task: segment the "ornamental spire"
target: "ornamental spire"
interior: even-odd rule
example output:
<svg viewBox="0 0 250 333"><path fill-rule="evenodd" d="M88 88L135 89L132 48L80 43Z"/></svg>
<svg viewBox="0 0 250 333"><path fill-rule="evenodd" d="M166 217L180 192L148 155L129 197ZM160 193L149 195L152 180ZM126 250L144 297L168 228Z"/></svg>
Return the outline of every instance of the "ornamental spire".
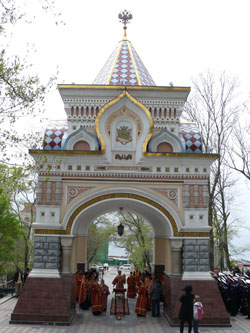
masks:
<svg viewBox="0 0 250 333"><path fill-rule="evenodd" d="M123 11L121 11L118 15L118 17L121 23L123 23L124 34L123 39L127 39L126 31L127 27L127 24L131 22L129 21L133 19L132 15L129 11L125 10Z"/></svg>

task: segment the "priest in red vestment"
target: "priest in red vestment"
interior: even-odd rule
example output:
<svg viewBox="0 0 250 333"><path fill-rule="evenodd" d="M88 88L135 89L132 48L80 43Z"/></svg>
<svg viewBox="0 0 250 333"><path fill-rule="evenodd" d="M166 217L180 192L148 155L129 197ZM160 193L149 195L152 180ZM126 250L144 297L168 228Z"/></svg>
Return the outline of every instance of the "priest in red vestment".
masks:
<svg viewBox="0 0 250 333"><path fill-rule="evenodd" d="M123 275L121 275L121 270L118 270L118 274L115 278L112 283L115 287L117 289L124 289L124 285L126 282L126 278L125 274Z"/></svg>
<svg viewBox="0 0 250 333"><path fill-rule="evenodd" d="M81 309L86 310L91 306L91 285L86 275L85 274L82 278L79 294L78 300L79 306Z"/></svg>
<svg viewBox="0 0 250 333"><path fill-rule="evenodd" d="M81 284L83 275L82 271L78 271L75 276L75 288L76 296L76 300L78 300L80 291Z"/></svg>
<svg viewBox="0 0 250 333"><path fill-rule="evenodd" d="M128 284L127 293L127 297L130 298L135 298L136 296L136 284L135 279L132 272L130 272L130 276L127 279L127 286Z"/></svg>
<svg viewBox="0 0 250 333"><path fill-rule="evenodd" d="M102 289L98 282L98 278L96 277L95 281L92 284L92 313L95 315L100 315L103 309L102 296Z"/></svg>
<svg viewBox="0 0 250 333"><path fill-rule="evenodd" d="M150 292L153 285L153 281L152 277L149 277L147 280L146 288L147 292L147 310L151 311L152 309L152 301Z"/></svg>
<svg viewBox="0 0 250 333"><path fill-rule="evenodd" d="M140 287L139 286L139 284L141 280L141 275L138 269L137 267L134 273L134 276L136 284L136 288Z"/></svg>
<svg viewBox="0 0 250 333"><path fill-rule="evenodd" d="M101 295L103 306L103 310L101 311L106 311L107 309L107 300L109 293L110 295L109 289L110 288L106 285L104 280L102 278L101 283Z"/></svg>
<svg viewBox="0 0 250 333"><path fill-rule="evenodd" d="M146 308L147 304L146 303L146 289L143 283L141 281L139 284L139 288L137 292L138 294L138 298L137 300L135 312L136 312L138 316L146 316L147 309Z"/></svg>

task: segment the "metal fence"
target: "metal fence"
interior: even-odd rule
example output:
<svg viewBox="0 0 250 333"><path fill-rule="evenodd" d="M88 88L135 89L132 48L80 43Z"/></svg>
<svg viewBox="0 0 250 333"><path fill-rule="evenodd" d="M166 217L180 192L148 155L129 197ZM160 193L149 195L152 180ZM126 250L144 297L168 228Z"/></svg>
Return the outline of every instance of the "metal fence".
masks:
<svg viewBox="0 0 250 333"><path fill-rule="evenodd" d="M13 280L10 280L10 281L2 283L0 283L0 298L2 298L6 296L7 295L12 295L12 297L15 291L14 284Z"/></svg>

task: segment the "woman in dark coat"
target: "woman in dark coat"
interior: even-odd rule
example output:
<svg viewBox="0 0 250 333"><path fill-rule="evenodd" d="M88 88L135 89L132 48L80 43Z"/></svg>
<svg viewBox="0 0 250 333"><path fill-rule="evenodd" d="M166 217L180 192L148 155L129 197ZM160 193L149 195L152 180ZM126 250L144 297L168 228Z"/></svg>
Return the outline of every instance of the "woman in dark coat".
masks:
<svg viewBox="0 0 250 333"><path fill-rule="evenodd" d="M193 311L193 303L194 295L190 292L192 292L192 286L190 285L186 285L184 289L185 293L186 294L182 295L180 299L181 305L179 313L180 325L180 333L183 333L184 331L184 324L186 320L188 324L188 333L191 333L192 329Z"/></svg>

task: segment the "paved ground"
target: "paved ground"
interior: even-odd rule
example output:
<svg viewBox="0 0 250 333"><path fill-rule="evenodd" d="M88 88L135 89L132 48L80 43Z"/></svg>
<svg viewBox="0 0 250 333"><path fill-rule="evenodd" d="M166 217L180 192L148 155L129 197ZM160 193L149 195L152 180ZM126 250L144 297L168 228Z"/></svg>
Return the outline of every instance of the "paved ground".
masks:
<svg viewBox="0 0 250 333"><path fill-rule="evenodd" d="M13 298L2 304L0 303L0 333L12 332L15 333L37 332L56 333L76 333L80 332L89 333L140 333L178 333L180 328L174 327L170 327L166 319L162 316L159 318L152 318L149 312L146 317L147 318L137 317L134 312L136 300L129 300L130 314L119 321L114 317L110 315L109 312L98 317L93 316L90 310L87 311L77 310L76 318L71 326L30 325L10 325L9 322L11 313L17 300ZM250 333L250 321L241 316L231 317L232 328L223 328L200 327L200 333ZM109 270L111 271L105 274L105 282L110 286L113 279L116 274L116 270ZM109 297L109 309L111 297ZM185 332L187 332L187 328L185 328ZM112 287L109 288L112 292Z"/></svg>

